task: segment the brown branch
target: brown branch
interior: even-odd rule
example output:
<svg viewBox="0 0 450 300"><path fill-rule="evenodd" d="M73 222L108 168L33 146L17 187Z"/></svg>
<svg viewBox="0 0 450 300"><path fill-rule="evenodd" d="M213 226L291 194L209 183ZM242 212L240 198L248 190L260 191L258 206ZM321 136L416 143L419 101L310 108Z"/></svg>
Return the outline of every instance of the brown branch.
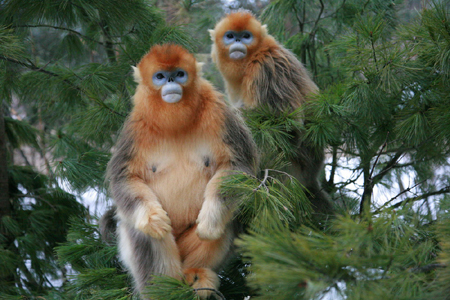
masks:
<svg viewBox="0 0 450 300"><path fill-rule="evenodd" d="M394 156L378 174L373 177L373 182L375 182L375 183L381 180L387 173L390 170L396 165L398 161L404 153L404 151L403 150L399 150Z"/></svg>
<svg viewBox="0 0 450 300"><path fill-rule="evenodd" d="M428 198L428 197L438 195L449 193L450 193L450 186L446 186L448 187L443 188L438 191L426 193L418 196L416 197L408 198L391 206L390 208L396 208L406 204L410 202L413 202Z"/></svg>
<svg viewBox="0 0 450 300"><path fill-rule="evenodd" d="M384 149L387 145L387 141L389 136L389 132L388 131L386 137L385 141L382 146L377 156L371 171L369 177L370 178L372 178L373 173L375 168L382 153Z"/></svg>
<svg viewBox="0 0 450 300"><path fill-rule="evenodd" d="M315 22L312 30L310 34L310 36L315 36L315 34L318 28L318 24L321 19L321 17L324 11L325 6L324 5L323 0L319 0L321 6L319 14Z"/></svg>
<svg viewBox="0 0 450 300"><path fill-rule="evenodd" d="M294 14L296 18L299 25L299 29L302 34L303 32L303 28L304 24L300 19L298 15L298 10L294 3L292 6L292 7L294 11Z"/></svg>
<svg viewBox="0 0 450 300"><path fill-rule="evenodd" d="M423 183L427 180L426 179L416 184L411 187L409 187L406 189L402 191L394 197L392 198L381 206L381 207L374 212L374 214L377 214L388 205L396 199L403 194L404 194L410 191L414 188Z"/></svg>
<svg viewBox="0 0 450 300"><path fill-rule="evenodd" d="M448 267L444 264L436 263L432 264L430 264L420 267L416 267L411 269L410 272L415 273L428 273L438 268L444 268Z"/></svg>
<svg viewBox="0 0 450 300"><path fill-rule="evenodd" d="M374 59L374 61L377 72L379 71L377 62L377 58L375 48L373 37L373 32L370 32L370 38L372 50L373 55Z"/></svg>

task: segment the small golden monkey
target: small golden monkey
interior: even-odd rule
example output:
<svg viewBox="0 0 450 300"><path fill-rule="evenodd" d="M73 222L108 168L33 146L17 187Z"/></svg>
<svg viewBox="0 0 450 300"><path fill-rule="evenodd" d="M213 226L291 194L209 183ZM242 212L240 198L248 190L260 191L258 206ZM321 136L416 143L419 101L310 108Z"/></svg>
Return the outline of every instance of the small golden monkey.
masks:
<svg viewBox="0 0 450 300"><path fill-rule="evenodd" d="M236 233L233 215L237 200L222 197L219 187L222 177L235 171L241 171L251 174L255 172L256 149L251 135L239 115L225 104L221 96L199 73L199 67L193 55L180 46L171 44L153 46L134 69L134 76L138 84L134 98L134 107L124 126L107 169L107 177L110 181L110 190L116 206L116 216L118 220L119 251L122 260L133 276L137 288L141 293L153 274L162 274L185 280L194 288L218 288L219 282L216 272L229 253ZM205 298L212 292L199 290L200 297Z"/></svg>
<svg viewBox="0 0 450 300"><path fill-rule="evenodd" d="M213 42L212 51L212 57L225 81L227 93L231 102L237 107L252 108L260 106L267 106L275 113L285 111L293 111L305 104L309 96L318 92L318 87L311 79L306 69L293 54L278 43L267 31L266 25L262 25L249 11L240 10L229 14L216 24L215 29L209 31ZM310 199L317 212L331 212L331 205L328 194L322 189L318 178L323 167L324 151L312 145L298 141L303 132L296 132L297 138L294 143L298 150L296 156L291 159L292 167L290 171L308 190L311 194Z"/></svg>

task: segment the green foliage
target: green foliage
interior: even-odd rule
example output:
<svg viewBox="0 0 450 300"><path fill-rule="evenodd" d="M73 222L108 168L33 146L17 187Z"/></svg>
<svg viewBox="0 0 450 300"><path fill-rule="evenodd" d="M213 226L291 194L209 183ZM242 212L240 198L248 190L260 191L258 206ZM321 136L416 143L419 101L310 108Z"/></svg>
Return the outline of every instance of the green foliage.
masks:
<svg viewBox="0 0 450 300"><path fill-rule="evenodd" d="M408 210L389 213L369 220L355 220L348 216L339 218L332 222L331 231L325 233L308 227L302 227L295 233L287 231L269 231L265 233L248 235L239 243L252 258L251 275L249 279L252 285L259 288L259 299L270 299L275 296L281 299L319 299L334 289L340 296L350 299L360 299L365 295L371 299L381 296L391 299L412 299L416 295L426 290L427 282L432 278L421 270L418 264L425 266L433 262L437 246L420 227L421 220Z"/></svg>
<svg viewBox="0 0 450 300"><path fill-rule="evenodd" d="M151 299L160 300L175 300L182 299L191 300L195 300L199 299L192 288L188 285L176 279L166 276L154 276L151 281L151 287L147 288L144 294Z"/></svg>
<svg viewBox="0 0 450 300"><path fill-rule="evenodd" d="M284 154L287 158L295 156L296 150L292 146L292 142L295 138L295 131L301 129L301 124L299 120L300 115L298 111L290 112L285 112L280 114L276 114L267 107L257 107L259 108L244 111L244 116L255 140L258 146L262 149L262 153L269 153L274 152Z"/></svg>
<svg viewBox="0 0 450 300"><path fill-rule="evenodd" d="M84 207L76 201L74 196L60 189L51 186L46 176L37 173L29 167L22 167L14 166L9 169L10 194L13 205L14 215L3 215L0 222L0 250L2 254L0 284L0 297L12 298L16 295L31 296L44 295L52 288L48 281L56 279L60 276L53 250L56 245L64 241L68 228L68 219L72 216L79 216L85 213ZM21 284L16 285L10 279L14 279ZM22 281L17 279L23 277Z"/></svg>
<svg viewBox="0 0 450 300"><path fill-rule="evenodd" d="M67 236L67 241L59 246L55 248L58 256L59 262L62 266L69 266L78 273L68 276L68 281L63 287L68 296L78 299L133 299L132 292L128 280L128 276L119 263L117 257L117 247L114 245L107 245L101 240L97 225L94 225L86 220L72 217L70 230Z"/></svg>
<svg viewBox="0 0 450 300"><path fill-rule="evenodd" d="M304 189L296 179L284 172L266 169L264 178L260 180L247 174L233 174L224 179L222 184L224 196L239 200L237 211L239 212L236 217L245 224L251 224L256 228L262 230L267 227L276 227L291 224L301 224L308 220L312 211L311 205L305 194Z"/></svg>

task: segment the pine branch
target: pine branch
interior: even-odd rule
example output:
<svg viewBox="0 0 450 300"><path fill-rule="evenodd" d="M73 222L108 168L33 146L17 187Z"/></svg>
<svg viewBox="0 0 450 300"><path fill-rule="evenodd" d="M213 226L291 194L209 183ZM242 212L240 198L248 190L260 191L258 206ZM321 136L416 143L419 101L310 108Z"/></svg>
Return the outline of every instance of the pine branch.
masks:
<svg viewBox="0 0 450 300"><path fill-rule="evenodd" d="M437 263L433 263L435 264L430 264L420 267L416 267L410 270L410 272L415 273L428 273L436 269L441 268L446 268L447 266L448 265Z"/></svg>
<svg viewBox="0 0 450 300"><path fill-rule="evenodd" d="M299 29L302 34L303 32L303 28L304 24L300 19L298 14L298 10L296 6L295 7L295 3L293 3L292 8L293 8L295 17L299 25Z"/></svg>
<svg viewBox="0 0 450 300"><path fill-rule="evenodd" d="M449 193L450 193L450 186L446 186L448 187L443 188L438 191L433 192L425 193L416 197L408 198L402 201L391 206L390 208L396 208L406 204L410 202L413 202L428 198L428 197L438 195Z"/></svg>
<svg viewBox="0 0 450 300"><path fill-rule="evenodd" d="M264 177L259 186L254 189L253 191L255 192L261 188L263 185L268 192L268 189L265 183L266 183L267 179L268 179L268 175L269 169L265 169L265 173Z"/></svg>
<svg viewBox="0 0 450 300"><path fill-rule="evenodd" d="M204 290L211 291L217 294L220 298L220 299L225 300L226 300L226 299L223 294L219 291L215 289L211 288L198 288L193 290L195 291L195 292Z"/></svg>
<svg viewBox="0 0 450 300"><path fill-rule="evenodd" d="M100 27L105 37L106 42L104 45L110 63L115 63L116 61L116 57L114 52L112 40L110 36L110 32L109 28L106 23L106 22L102 20L98 24Z"/></svg>
<svg viewBox="0 0 450 300"><path fill-rule="evenodd" d="M402 156L403 156L404 152L403 150L399 150L389 162L387 162L386 166L375 176L373 178L373 182L379 182L397 163Z"/></svg>
<svg viewBox="0 0 450 300"><path fill-rule="evenodd" d="M80 87L75 84L69 80L64 78L61 78L62 76L58 74L44 69L37 66L33 63L30 61L27 63L13 59L0 55L0 59L3 60L23 66L31 70L43 73L48 75L52 77L58 78L76 90L85 95L96 103L113 113L124 118L126 117L126 116L116 111L108 106L103 102L102 101L91 96L85 91Z"/></svg>
<svg viewBox="0 0 450 300"><path fill-rule="evenodd" d="M412 190L412 189L425 182L427 179L424 180L416 184L411 187L409 187L406 189L405 189L385 203L384 202L383 206L378 209L374 212L374 214L378 214L382 210L388 205L391 203L400 196Z"/></svg>
<svg viewBox="0 0 450 300"><path fill-rule="evenodd" d="M74 34L79 36L84 39L87 40L97 43L101 45L102 45L106 44L102 42L89 37L84 35L81 33L75 30L68 28L59 26L55 26L46 24L36 24L30 25L26 24L24 25L20 25L10 26L13 28L50 28L58 30L67 31ZM116 44L122 44L120 43L113 43Z"/></svg>
<svg viewBox="0 0 450 300"><path fill-rule="evenodd" d="M388 131L386 137L385 141L382 146L376 158L370 173L369 178L372 178L373 173L380 157L382 153L382 152L385 148L387 146L387 142L389 134L389 132Z"/></svg>
<svg viewBox="0 0 450 300"><path fill-rule="evenodd" d="M377 58L375 49L373 37L373 34L374 33L370 32L370 38L372 51L374 59L374 61L377 72L379 71L377 62Z"/></svg>
<svg viewBox="0 0 450 300"><path fill-rule="evenodd" d="M320 4L320 11L318 16L315 22L312 30L311 31L310 36L314 37L318 28L319 21L321 20L321 17L324 11L325 6L324 5L323 0L319 0Z"/></svg>

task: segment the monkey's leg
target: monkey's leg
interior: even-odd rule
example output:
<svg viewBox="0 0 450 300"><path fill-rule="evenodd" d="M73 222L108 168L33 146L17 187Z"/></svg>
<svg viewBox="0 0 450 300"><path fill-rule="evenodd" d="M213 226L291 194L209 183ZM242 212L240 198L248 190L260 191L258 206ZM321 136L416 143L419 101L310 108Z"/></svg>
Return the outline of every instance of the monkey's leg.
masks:
<svg viewBox="0 0 450 300"><path fill-rule="evenodd" d="M226 229L226 226L230 221L232 217L233 203L231 202L226 203L226 199L220 196L219 192L219 188L222 178L227 175L228 170L222 170L218 170L208 183L205 190L205 199L203 203L196 222L197 224L197 233L203 240L216 240L223 236Z"/></svg>
<svg viewBox="0 0 450 300"><path fill-rule="evenodd" d="M182 279L182 272L180 256L174 237L171 233L167 234L161 239L157 239L153 238L148 235L124 222L120 222L119 229L119 247L120 257L133 276L137 288L141 293L150 279L152 274L161 274L170 276L178 279Z"/></svg>
<svg viewBox="0 0 450 300"><path fill-rule="evenodd" d="M201 240L196 233L197 224L183 233L177 240L186 280L194 289L201 288L207 288L218 289L219 285L219 280L216 273L212 270L217 270L229 254L234 235L231 226L227 226L224 234L218 240ZM211 291L198 291L198 295L204 299L211 295Z"/></svg>

